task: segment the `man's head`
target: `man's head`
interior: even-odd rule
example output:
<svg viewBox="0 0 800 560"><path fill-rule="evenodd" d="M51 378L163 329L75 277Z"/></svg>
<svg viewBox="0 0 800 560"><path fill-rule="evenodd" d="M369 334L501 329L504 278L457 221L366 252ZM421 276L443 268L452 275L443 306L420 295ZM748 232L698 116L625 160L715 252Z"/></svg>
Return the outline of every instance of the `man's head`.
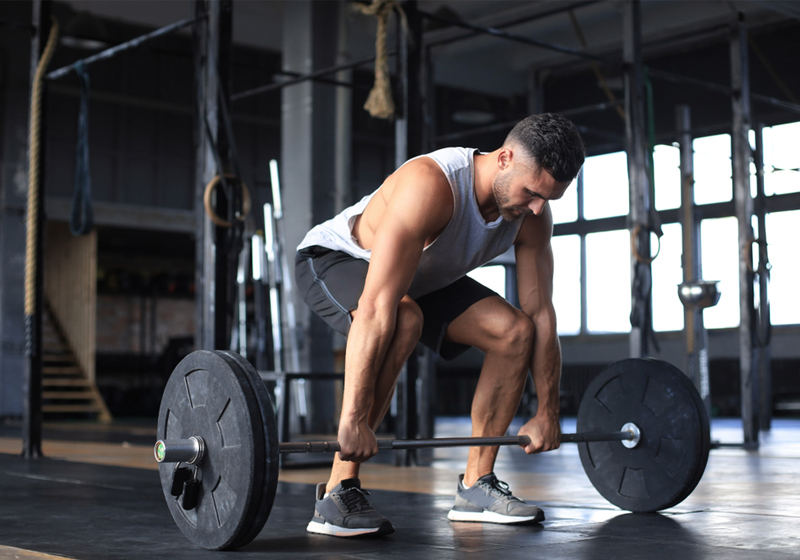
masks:
<svg viewBox="0 0 800 560"><path fill-rule="evenodd" d="M561 115L549 113L530 115L516 125L507 136L504 145L521 149L531 162L547 171L557 181L569 184L578 174L585 159L584 144L577 128L573 123Z"/></svg>
<svg viewBox="0 0 800 560"><path fill-rule="evenodd" d="M498 209L504 219L511 221L530 214L540 214L548 201L560 198L568 186L577 175L584 161L584 145L575 125L562 116L554 114L537 114L529 117L517 124L509 134L503 146L498 152L498 170L493 182L492 187Z"/></svg>

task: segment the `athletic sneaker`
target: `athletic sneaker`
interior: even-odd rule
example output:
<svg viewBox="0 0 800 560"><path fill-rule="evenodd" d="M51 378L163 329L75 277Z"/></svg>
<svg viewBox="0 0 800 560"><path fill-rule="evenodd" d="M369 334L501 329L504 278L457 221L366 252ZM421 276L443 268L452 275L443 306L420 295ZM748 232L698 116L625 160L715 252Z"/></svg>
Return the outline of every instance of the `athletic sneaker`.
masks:
<svg viewBox="0 0 800 560"><path fill-rule="evenodd" d="M465 487L463 481L464 474L460 475L454 505L448 514L448 520L456 521L486 522L508 524L537 523L544 520L544 512L539 508L513 496L507 483L498 480L493 472L480 478L469 488Z"/></svg>
<svg viewBox="0 0 800 560"><path fill-rule="evenodd" d="M318 484L316 488L316 504L314 516L307 527L307 532L344 537L353 537L363 535L370 535L381 536L393 533L394 529L390 521L376 512L365 498L370 493L361 489L359 479L353 478L342 480L326 497L325 493L326 483Z"/></svg>

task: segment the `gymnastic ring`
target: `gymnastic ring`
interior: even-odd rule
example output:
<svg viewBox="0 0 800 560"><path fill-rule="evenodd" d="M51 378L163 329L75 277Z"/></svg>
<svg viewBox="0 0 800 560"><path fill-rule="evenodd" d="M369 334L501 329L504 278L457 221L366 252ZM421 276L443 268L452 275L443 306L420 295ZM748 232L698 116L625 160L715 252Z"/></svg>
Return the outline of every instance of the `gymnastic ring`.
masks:
<svg viewBox="0 0 800 560"><path fill-rule="evenodd" d="M631 233L631 251L637 262L648 265L654 261L660 253L661 247L660 237L657 235L658 245L656 253L650 257L642 257L638 250L636 241L643 227L641 224L637 224L633 229ZM647 231L651 231L649 227Z"/></svg>
<svg viewBox="0 0 800 560"><path fill-rule="evenodd" d="M220 184L221 180L220 175L217 175L206 185L203 198L205 210L212 222L218 226L223 227L231 227L231 223L219 217L214 210L211 204L211 194L216 187ZM242 203L242 212L238 217L239 220L244 221L249 213L251 208L251 200L249 191L244 182L241 182L243 202ZM236 179L236 176L231 174L225 174L225 178Z"/></svg>

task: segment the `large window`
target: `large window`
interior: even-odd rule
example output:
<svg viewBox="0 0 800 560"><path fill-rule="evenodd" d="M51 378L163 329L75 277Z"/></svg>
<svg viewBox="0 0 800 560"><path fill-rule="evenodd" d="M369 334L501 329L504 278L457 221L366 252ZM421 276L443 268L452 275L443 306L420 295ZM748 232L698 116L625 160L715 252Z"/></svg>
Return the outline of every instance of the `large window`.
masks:
<svg viewBox="0 0 800 560"><path fill-rule="evenodd" d="M558 335L581 333L581 275L580 252L580 236L576 235L553 237L552 245L554 256L554 262L553 301L557 317Z"/></svg>
<svg viewBox="0 0 800 560"><path fill-rule="evenodd" d="M629 186L627 168L627 156L623 151L609 154L587 158L583 166L584 182L584 218L593 219L625 215L629 212Z"/></svg>
<svg viewBox="0 0 800 560"><path fill-rule="evenodd" d="M699 204L704 204L731 201L732 195L731 137L727 134L723 134L701 138L693 140L694 158L695 202Z"/></svg>
<svg viewBox="0 0 800 560"><path fill-rule="evenodd" d="M766 218L768 248L768 254L772 267L770 277L770 288L769 292L772 324L779 325L800 323L800 299L797 292L798 277L800 279L800 259L798 259L798 241L800 230L800 210L770 213Z"/></svg>
<svg viewBox="0 0 800 560"><path fill-rule="evenodd" d="M765 195L792 193L800 191L800 151L797 146L797 140L800 136L800 122L764 128L763 134L764 146L765 184Z"/></svg>
<svg viewBox="0 0 800 560"><path fill-rule="evenodd" d="M718 305L704 310L704 323L707 328L722 328L738 326L740 313L739 301L738 224L735 217L708 219L701 221L701 256L702 278L706 280L717 280L721 296Z"/></svg>
<svg viewBox="0 0 800 560"><path fill-rule="evenodd" d="M682 330L684 322L684 308L678 296L678 286L682 281L683 274L682 263L682 229L680 224L674 223L663 225L663 235L660 241L660 251L658 256L652 263L652 290L653 326L655 331L667 331ZM654 248L657 242L652 241Z"/></svg>
<svg viewBox="0 0 800 560"><path fill-rule="evenodd" d="M550 203L557 232L561 227L564 233L555 237L552 242L555 260L554 295L559 334L630 332L631 276L630 241L626 217L629 211L629 187L626 153L617 152L587 158L581 176L582 188L572 184L562 199ZM738 223L732 212L733 188L730 134L721 134L693 139L693 169L695 197L700 223L701 279L719 281L721 297L717 305L704 311L705 327L710 328L736 328L740 322ZM771 268L770 298L773 325L800 324L800 299L796 295L796 279L800 277L797 241L800 236L800 212L796 198L784 195L800 192L800 151L797 147L800 126L799 122L763 128L765 187L773 212L766 216ZM662 224L664 234L660 241L660 255L652 262L653 326L656 331L676 331L684 328L684 309L677 295L678 286L683 280L682 255L683 250L682 229L679 222ZM680 149L675 145L657 145L654 151L655 207L662 215L676 221L681 201ZM751 164L751 186L755 195L755 166ZM755 145L754 131L749 140ZM758 228L754 218L754 234ZM658 243L653 235L652 246ZM583 242L585 254L580 253Z"/></svg>
<svg viewBox="0 0 800 560"><path fill-rule="evenodd" d="M630 245L628 229L588 234L586 237L587 269L587 328L589 332L599 333L622 332L630 331L631 294L630 289Z"/></svg>

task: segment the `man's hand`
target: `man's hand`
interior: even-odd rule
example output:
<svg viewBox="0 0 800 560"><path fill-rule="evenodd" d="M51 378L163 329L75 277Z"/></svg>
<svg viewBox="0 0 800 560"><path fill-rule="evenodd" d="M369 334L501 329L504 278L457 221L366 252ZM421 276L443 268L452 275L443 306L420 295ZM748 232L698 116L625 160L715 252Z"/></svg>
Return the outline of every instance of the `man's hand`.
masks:
<svg viewBox="0 0 800 560"><path fill-rule="evenodd" d="M529 454L537 453L557 449L560 445L561 428L557 417L538 414L519 429L518 435L523 436L528 436L531 443L524 447L525 452Z"/></svg>
<svg viewBox="0 0 800 560"><path fill-rule="evenodd" d="M378 450L377 440L373 430L368 426L366 422L361 423L341 423L338 432L338 441L340 445L339 457L344 461L363 462L377 454Z"/></svg>

